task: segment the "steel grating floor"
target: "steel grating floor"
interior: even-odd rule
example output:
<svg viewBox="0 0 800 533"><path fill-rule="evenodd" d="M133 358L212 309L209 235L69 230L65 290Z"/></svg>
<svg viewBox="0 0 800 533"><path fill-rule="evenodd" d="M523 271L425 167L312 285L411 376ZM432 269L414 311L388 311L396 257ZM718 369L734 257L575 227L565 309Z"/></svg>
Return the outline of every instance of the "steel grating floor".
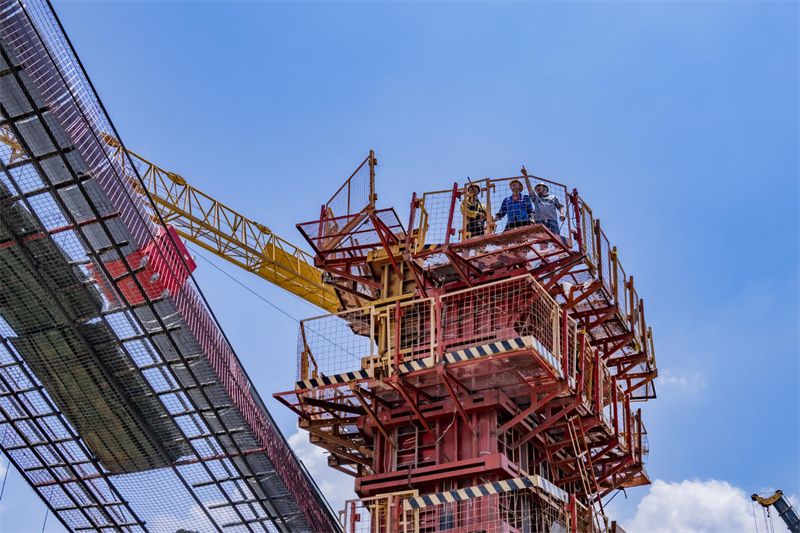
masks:
<svg viewBox="0 0 800 533"><path fill-rule="evenodd" d="M330 531L338 527L325 502L278 430L201 297L175 245L154 222L154 210L139 198L129 176L105 152L99 134L116 135L48 3L1 1L0 8L0 126L18 145L0 144L0 447L66 527L74 531ZM168 265L167 275L184 282L155 295L142 278L147 261ZM146 248L153 257L136 255Z"/></svg>

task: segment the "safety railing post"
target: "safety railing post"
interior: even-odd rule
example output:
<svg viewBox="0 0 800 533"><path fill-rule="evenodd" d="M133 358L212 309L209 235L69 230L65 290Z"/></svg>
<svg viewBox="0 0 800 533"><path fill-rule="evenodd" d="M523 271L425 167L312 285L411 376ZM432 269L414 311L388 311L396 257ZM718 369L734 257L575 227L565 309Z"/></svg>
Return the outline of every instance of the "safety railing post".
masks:
<svg viewBox="0 0 800 533"><path fill-rule="evenodd" d="M428 300L430 327L430 351L429 355L435 362L439 343L439 332L440 328L438 327L436 305L434 300Z"/></svg>
<svg viewBox="0 0 800 533"><path fill-rule="evenodd" d="M572 533L578 533L577 508L577 502L576 498L574 494L570 494L569 497L570 524Z"/></svg>
<svg viewBox="0 0 800 533"><path fill-rule="evenodd" d="M576 225L575 230L576 240L578 245L578 249L582 252L586 251L583 244L583 235L582 228L581 215L578 200L578 196L577 189L573 189L573 192L571 196L571 201L572 207L575 217L575 223Z"/></svg>
<svg viewBox="0 0 800 533"><path fill-rule="evenodd" d="M617 378L613 377L611 381L612 385L612 394L613 416L613 423L615 435L619 435L618 410L618 401Z"/></svg>
<svg viewBox="0 0 800 533"><path fill-rule="evenodd" d="M643 300L639 298L638 306L639 318L638 316L639 328L638 335L641 340L640 341L643 350L647 351L647 344L648 340L647 337L648 329L646 323L643 305Z"/></svg>
<svg viewBox="0 0 800 533"><path fill-rule="evenodd" d="M614 303L615 305L616 303L618 310L620 306L619 303L620 302L618 286L618 264L617 249L615 245L611 250L610 273L614 273L612 275L613 282L612 280ZM623 287L623 299L625 296L625 291Z"/></svg>
<svg viewBox="0 0 800 533"><path fill-rule="evenodd" d="M569 324L568 311L565 307L562 311L561 322L562 320L562 329L561 334L562 338L560 343L563 352L562 356L563 376L567 383L569 382L569 357L570 351L568 343L569 339Z"/></svg>
<svg viewBox="0 0 800 533"><path fill-rule="evenodd" d="M600 364L602 360L599 355L599 351L595 351L594 354L595 391L595 398L594 398L597 411L602 417L602 395L603 385L601 381L603 374L601 371Z"/></svg>
<svg viewBox="0 0 800 533"><path fill-rule="evenodd" d="M437 292L434 296L434 303L433 303L435 319L436 342L435 357L435 364L438 364L443 358L444 350L445 348L443 338L443 322L442 318L443 310L443 304L441 300L441 295Z"/></svg>
<svg viewBox="0 0 800 533"><path fill-rule="evenodd" d="M626 394L625 399L625 411L626 427L627 449L632 450L633 441L632 440L632 416L630 404L630 396Z"/></svg>
<svg viewBox="0 0 800 533"><path fill-rule="evenodd" d="M399 300L395 305L395 350L394 367L396 372L399 372L399 367L401 360L400 344L401 340L401 321L403 313Z"/></svg>
<svg viewBox="0 0 800 533"><path fill-rule="evenodd" d="M603 274L603 264L606 259L603 257L601 240L600 223L599 219L595 221L593 231L594 234L593 237L595 240L595 251L597 262L597 268L598 278L604 282L606 281Z"/></svg>
<svg viewBox="0 0 800 533"><path fill-rule="evenodd" d="M445 240L445 244L449 244L451 236L454 232L453 223L456 200L459 194L458 187L458 183L456 182L453 187L451 201L449 211L447 229Z"/></svg>
<svg viewBox="0 0 800 533"><path fill-rule="evenodd" d="M642 429L641 408L639 408L636 415L637 433L637 437L638 463L641 464L643 460L642 439L643 441Z"/></svg>
<svg viewBox="0 0 800 533"><path fill-rule="evenodd" d="M410 212L406 235L405 249L406 253L411 254L411 247L415 239L413 232L414 224L416 215L417 203L417 195L415 191L412 196L412 199L410 207Z"/></svg>
<svg viewBox="0 0 800 533"><path fill-rule="evenodd" d="M494 221L492 215L491 192L494 187L489 178L485 180L486 182L486 234L493 234L495 229L494 226Z"/></svg>
<svg viewBox="0 0 800 533"><path fill-rule="evenodd" d="M583 393L584 386L585 366L585 349L586 345L585 340L585 333L582 329L578 334L580 338L580 349L578 357L579 357L580 374L580 378L576 384L577 394L580 395Z"/></svg>
<svg viewBox="0 0 800 533"><path fill-rule="evenodd" d="M374 151L370 149L369 158L370 187L369 202L369 206L374 208L377 199L377 195L375 192L375 167L377 163L374 155ZM348 195L348 202L349 200L349 193ZM349 208L348 211L349 214Z"/></svg>
<svg viewBox="0 0 800 533"><path fill-rule="evenodd" d="M629 316L630 314L629 323L631 332L636 332L636 309L635 305L636 303L634 295L634 287L633 276L631 275L627 284L628 298Z"/></svg>

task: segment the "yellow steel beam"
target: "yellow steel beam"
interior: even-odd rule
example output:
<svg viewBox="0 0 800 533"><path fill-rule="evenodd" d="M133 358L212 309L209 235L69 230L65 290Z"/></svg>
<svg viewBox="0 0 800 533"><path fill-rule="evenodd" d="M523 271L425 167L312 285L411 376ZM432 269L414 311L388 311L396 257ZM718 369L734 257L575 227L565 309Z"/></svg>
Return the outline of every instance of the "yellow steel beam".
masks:
<svg viewBox="0 0 800 533"><path fill-rule="evenodd" d="M166 171L128 149L128 153L139 168L147 191L153 199L164 220L175 227L180 236L246 270L254 273L288 291L330 312L338 312L340 305L335 292L321 282L321 270L313 266L313 256L272 233L269 228L249 219L188 184L179 175ZM26 157L21 147L6 124L0 124L0 141L11 149L9 163ZM119 142L113 137L102 134L106 143L117 151L114 155L126 171L130 166ZM131 172L127 173L131 184L136 191L143 195L142 187Z"/></svg>
<svg viewBox="0 0 800 533"><path fill-rule="evenodd" d="M14 136L7 124L0 124L0 142L8 146L11 150L9 157L9 163L13 163L18 160L27 158L26 157L23 150Z"/></svg>
<svg viewBox="0 0 800 533"><path fill-rule="evenodd" d="M322 283L320 270L313 266L313 256L272 233L269 228L248 218L188 184L179 175L166 171L132 151L126 151L138 167L148 193L153 199L165 222L173 225L180 236L244 269L257 275L302 298L330 312L338 312L339 301L334 291ZM118 151L114 154L126 170L130 167L121 145L114 138L104 134L105 142ZM128 173L134 188L142 194L141 185Z"/></svg>

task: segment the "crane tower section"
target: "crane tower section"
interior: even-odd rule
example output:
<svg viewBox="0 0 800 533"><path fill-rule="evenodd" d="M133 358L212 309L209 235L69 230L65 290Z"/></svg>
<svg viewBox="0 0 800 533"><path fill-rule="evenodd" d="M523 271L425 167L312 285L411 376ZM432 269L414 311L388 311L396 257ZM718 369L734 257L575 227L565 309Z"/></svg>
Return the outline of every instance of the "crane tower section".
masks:
<svg viewBox="0 0 800 533"><path fill-rule="evenodd" d="M313 250L324 281L336 291L341 303L341 312L302 320L298 336L297 380L294 389L274 396L296 413L311 442L329 451L329 466L354 476L358 500L350 501L339 516L345 532L461 532L604 531L612 527L603 513L602 499L616 489L650 484L644 463L649 450L639 402L654 398L656 369L651 330L646 324L642 300L594 213L575 189L530 175L523 168L520 176L454 184L450 189L413 196L406 225L392 208L375 207L375 158L373 153L320 210L320 218L297 226ZM552 204L563 206L563 219L555 221L495 219L514 181L536 203L534 182L543 184ZM463 201L487 214L476 223L475 210L462 209Z"/></svg>
<svg viewBox="0 0 800 533"><path fill-rule="evenodd" d="M129 533L190 531L289 532L336 531L337 521L268 413L192 279L193 264L174 229L159 223L157 210L141 192L141 181L132 162L122 166L118 152L104 140L118 137L48 2L1 0L0 11L0 448L61 522L70 531L111 531Z"/></svg>

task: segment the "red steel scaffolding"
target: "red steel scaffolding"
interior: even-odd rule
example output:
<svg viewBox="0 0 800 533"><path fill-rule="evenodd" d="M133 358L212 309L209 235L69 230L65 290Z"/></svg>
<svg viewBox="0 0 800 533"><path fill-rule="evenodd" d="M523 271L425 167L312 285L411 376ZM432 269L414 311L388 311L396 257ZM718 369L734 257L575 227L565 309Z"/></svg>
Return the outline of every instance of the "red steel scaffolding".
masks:
<svg viewBox="0 0 800 533"><path fill-rule="evenodd" d="M529 175L475 182L480 190L476 196L489 214L485 234L473 236L459 206L476 189L457 183L450 189L413 196L406 229L393 209L375 209L373 153L369 155L369 171L356 172L321 210L321 219L297 225L314 251L325 281L338 292L342 311L302 321L298 337L298 379L294 389L274 396L295 412L312 442L330 452L329 466L353 475L359 500L350 501L339 517L346 532L603 531L612 527L603 514L602 499L616 489L650 483L644 467L648 446L640 409L633 409L632 402L655 398L654 379L657 375L651 329L645 325L643 304L594 214L574 189ZM557 226L535 223L507 230L490 216L499 209L513 179L525 184L529 196L536 194L531 183L544 183L564 208L564 219Z"/></svg>

